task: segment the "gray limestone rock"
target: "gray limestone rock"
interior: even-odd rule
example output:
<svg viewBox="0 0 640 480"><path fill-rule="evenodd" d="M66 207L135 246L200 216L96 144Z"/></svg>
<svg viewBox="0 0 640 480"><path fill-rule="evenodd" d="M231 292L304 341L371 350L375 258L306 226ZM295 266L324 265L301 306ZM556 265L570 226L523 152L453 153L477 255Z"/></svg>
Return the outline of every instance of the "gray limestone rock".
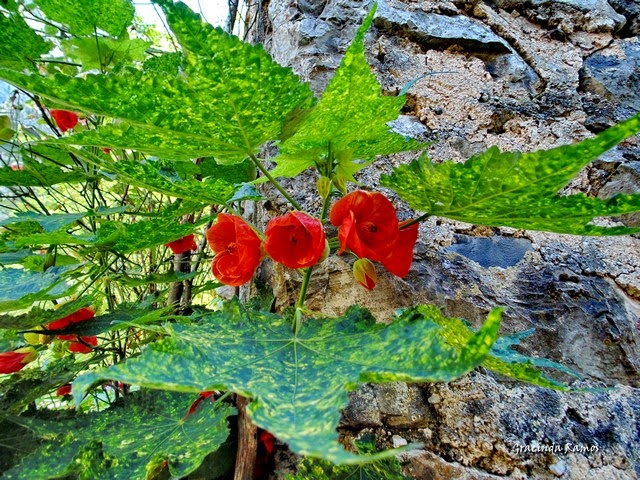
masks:
<svg viewBox="0 0 640 480"><path fill-rule="evenodd" d="M581 89L606 100L615 108L613 120L620 121L640 111L640 56L640 38L615 39L607 48L597 51L586 58L580 73L580 83Z"/></svg>
<svg viewBox="0 0 640 480"><path fill-rule="evenodd" d="M625 23L627 18L616 12L606 0L491 0L493 4L502 9L515 10L523 13L533 21L557 28L568 34L576 30L583 30L589 32L609 32L619 30Z"/></svg>
<svg viewBox="0 0 640 480"><path fill-rule="evenodd" d="M636 0L609 0L609 3L617 12L626 17L626 23L620 33L629 36L636 36L640 35L640 3Z"/></svg>

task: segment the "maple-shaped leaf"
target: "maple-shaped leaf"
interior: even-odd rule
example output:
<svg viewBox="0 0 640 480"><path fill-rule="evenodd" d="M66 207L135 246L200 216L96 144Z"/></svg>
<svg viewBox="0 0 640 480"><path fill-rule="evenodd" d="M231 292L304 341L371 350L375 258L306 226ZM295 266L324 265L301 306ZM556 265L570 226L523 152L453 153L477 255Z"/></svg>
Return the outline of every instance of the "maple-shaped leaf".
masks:
<svg viewBox="0 0 640 480"><path fill-rule="evenodd" d="M100 29L114 36L119 35L133 21L135 9L130 0L36 0L37 6L43 11L46 16L55 21L67 25L73 35L96 35L96 29Z"/></svg>
<svg viewBox="0 0 640 480"><path fill-rule="evenodd" d="M405 103L405 96L381 96L379 83L371 71L364 54L364 36L371 24L376 8L375 4L358 31L354 40L347 50L340 65L318 104L301 118L297 119L292 135L282 142L279 156L274 159L278 166L271 172L275 176L294 176L310 166L318 165L322 175L350 181L354 173L367 165L375 156L422 148L426 145L391 132L387 123L396 119Z"/></svg>
<svg viewBox="0 0 640 480"><path fill-rule="evenodd" d="M399 319L390 325L376 324L369 312L354 306L341 318L308 319L295 335L289 320L274 314L246 310L236 301L225 304L224 310L205 314L198 323L167 325L169 336L148 348L140 356L106 369L85 374L74 381L74 394L79 400L88 387L101 379L111 379L152 388L197 392L215 389L231 391L252 398L248 411L254 423L284 441L298 454L324 458L335 463L360 463L373 458L346 452L338 442L337 428L341 411L348 403L347 390L353 390L359 382L421 381L449 381L471 370L486 357L496 337L500 321L500 310L493 311L482 328L461 348L450 348L438 335L440 328L428 318Z"/></svg>
<svg viewBox="0 0 640 480"><path fill-rule="evenodd" d="M65 267L51 267L45 272L35 272L22 269L7 268L3 270L0 276L0 312L23 309L31 306L34 302L57 299L70 294L74 287L66 283L65 279L69 273L79 268L82 265L73 265Z"/></svg>
<svg viewBox="0 0 640 480"><path fill-rule="evenodd" d="M0 14L0 36L2 48L0 50L0 65L18 69L27 68L33 68L33 61L49 51L52 45L46 41L29 27L25 20L16 13L11 13L7 15Z"/></svg>
<svg viewBox="0 0 640 480"><path fill-rule="evenodd" d="M102 412L79 415L72 419L57 421L47 421L25 417L11 417L14 422L30 429L42 442L34 452L26 456L20 464L5 472L2 478L11 479L37 478L41 479L58 478L70 475L81 478L110 478L137 479L152 478L167 466L173 479L182 478L197 469L207 454L217 450L228 437L227 417L236 410L225 403L202 402L192 414L187 415L190 406L195 399L194 395L171 392L154 392L144 391L128 395L124 406L116 405Z"/></svg>
<svg viewBox="0 0 640 480"><path fill-rule="evenodd" d="M396 168L391 175L382 175L381 184L392 189L413 208L430 214L481 225L500 226L582 235L613 235L637 232L640 228L596 226L591 223L594 218L620 215L640 211L640 194L619 194L607 199L601 199L579 194L563 196L557 194L585 165L622 141L640 131L640 113L580 143L527 153L513 152L500 152L496 146L474 156L464 163L447 162L434 164L424 158Z"/></svg>
<svg viewBox="0 0 640 480"><path fill-rule="evenodd" d="M16 224L18 223L31 222L39 224L45 232L52 232L59 229L67 227L75 222L88 216L94 217L97 216L105 216L123 212L127 210L127 207L121 206L122 207L104 208L76 213L60 214L49 214L51 215L42 214L31 211L19 212L12 216L0 221L0 226Z"/></svg>
<svg viewBox="0 0 640 480"><path fill-rule="evenodd" d="M550 368L579 378L580 376L575 372L561 364L542 358L528 357L512 349L514 345L519 345L520 340L534 332L531 330L498 338L494 344L489 354L480 364L487 369L508 377L542 387L567 391L569 387L545 375L538 367ZM445 317L438 308L432 305L422 305L404 310L403 315L412 315L417 314L431 319L442 327L440 335L448 345L457 348L463 348L475 333L464 321L458 318Z"/></svg>
<svg viewBox="0 0 640 480"><path fill-rule="evenodd" d="M108 74L88 74L81 77L58 75L43 76L38 74L27 75L16 69L0 68L0 77L19 87L37 94L67 110L81 111L118 119L121 121L57 140L66 144L131 149L166 158L179 159L213 156L220 162L236 163L255 153L264 142L278 138L288 113L297 108L308 108L315 100L309 86L300 82L291 70L275 63L262 47L243 43L239 39L205 23L183 3L161 2L168 23L184 46L181 70L176 76L154 69L127 67ZM81 17L86 12L79 10L75 14ZM4 41L4 32L0 32L0 42Z"/></svg>
<svg viewBox="0 0 640 480"><path fill-rule="evenodd" d="M410 479L403 474L401 465L397 458L391 457L369 463L357 465L335 465L325 460L312 458L304 458L297 468L296 474L286 474L283 480L406 480ZM359 453L368 454L375 452L375 438L371 435L365 435L363 438L354 442Z"/></svg>
<svg viewBox="0 0 640 480"><path fill-rule="evenodd" d="M63 229L50 232L28 234L15 239L15 245L19 247L30 245L82 245L96 248L100 250L111 250L123 253L129 253L164 244L192 233L200 226L210 221L214 216L203 216L193 223L176 223L175 216L169 212L154 219L144 220L133 223L128 223L117 221L102 221L95 234L83 233L79 234L69 233Z"/></svg>

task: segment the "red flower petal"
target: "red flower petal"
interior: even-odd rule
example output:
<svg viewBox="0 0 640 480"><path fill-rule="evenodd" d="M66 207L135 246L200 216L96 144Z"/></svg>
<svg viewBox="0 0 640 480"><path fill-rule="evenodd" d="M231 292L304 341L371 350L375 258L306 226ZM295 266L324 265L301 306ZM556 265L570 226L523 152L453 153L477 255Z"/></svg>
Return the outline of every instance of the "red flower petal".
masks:
<svg viewBox="0 0 640 480"><path fill-rule="evenodd" d="M69 315L58 320L52 322L47 325L47 329L52 330L60 330L65 328L73 324L78 323L94 318L96 312L90 307L84 307L73 313Z"/></svg>
<svg viewBox="0 0 640 480"><path fill-rule="evenodd" d="M212 397L212 401L215 402L216 400L215 396L216 392L216 391L211 390L213 391L205 391L199 394L198 398L192 403L186 416L193 414L196 410L199 404L206 399Z"/></svg>
<svg viewBox="0 0 640 480"><path fill-rule="evenodd" d="M72 385L70 384L65 384L57 389L56 395L60 397L70 394L71 394L72 389Z"/></svg>
<svg viewBox="0 0 640 480"><path fill-rule="evenodd" d="M77 340L78 335L74 334L67 334L63 335L57 335L56 338L66 341L73 341Z"/></svg>
<svg viewBox="0 0 640 480"><path fill-rule="evenodd" d="M14 373L24 368L28 361L25 361L26 357L30 355L30 352L22 352L13 351L9 352L0 353L0 374L7 374Z"/></svg>
<svg viewBox="0 0 640 480"><path fill-rule="evenodd" d="M164 245L171 249L174 254L181 254L185 252L198 249L194 239L194 234L190 234L180 239L170 242Z"/></svg>
<svg viewBox="0 0 640 480"><path fill-rule="evenodd" d="M217 222L206 233L207 241L216 254L212 262L212 272L219 281L229 286L239 286L251 280L262 259L261 240L253 230L242 218L232 215L222 213L218 215Z"/></svg>
<svg viewBox="0 0 640 480"><path fill-rule="evenodd" d="M334 204L330 214L330 219L332 224L340 227L339 233L340 249L339 254L347 248L361 258L368 258L375 261L380 261L387 256L392 245L396 242L398 235L398 223L395 209L389 200L383 195L377 192L370 192L358 190L347 195Z"/></svg>
<svg viewBox="0 0 640 480"><path fill-rule="evenodd" d="M266 240L264 246L266 252L272 259L290 268L305 268L316 264L322 256L325 249L325 237L324 230L320 221L302 212L294 211L270 220L265 231Z"/></svg>
<svg viewBox="0 0 640 480"><path fill-rule="evenodd" d="M383 266L390 272L398 277L403 278L407 275L410 268L413 257L413 249L417 239L419 226L417 223L404 229L400 229L398 239L391 251L390 255L382 261Z"/></svg>
<svg viewBox="0 0 640 480"><path fill-rule="evenodd" d="M88 337L81 337L82 342L78 342L76 341L72 342L69 346L69 351L76 353L89 353L93 350L91 346L97 346L97 336L90 336Z"/></svg>
<svg viewBox="0 0 640 480"><path fill-rule="evenodd" d="M70 111L53 109L49 111L56 123L61 132L65 132L68 130L73 129L77 125L78 121L78 117L76 113Z"/></svg>

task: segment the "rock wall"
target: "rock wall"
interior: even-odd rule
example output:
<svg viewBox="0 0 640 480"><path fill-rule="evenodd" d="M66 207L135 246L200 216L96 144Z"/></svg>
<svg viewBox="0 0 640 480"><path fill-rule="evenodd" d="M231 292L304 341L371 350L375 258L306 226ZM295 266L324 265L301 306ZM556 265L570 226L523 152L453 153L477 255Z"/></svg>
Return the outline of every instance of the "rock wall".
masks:
<svg viewBox="0 0 640 480"><path fill-rule="evenodd" d="M565 364L583 375L585 392L559 393L499 379L481 370L450 384L418 385L364 385L352 395L352 403L344 413L341 431L346 439L373 431L381 447L421 441L423 449L402 457L407 475L420 479L557 478L632 479L640 475L640 237L586 238L501 228L480 227L435 217L421 224L414 264L404 281L382 273L375 292L367 292L352 280L350 259L332 256L315 271L310 289L310 306L338 315L354 302L369 307L382 322L397 308L421 302L435 303L448 315L464 317L478 327L492 306L506 306L502 334L536 328L522 346L523 353L545 357ZM548 0L424 1L379 0L374 26L366 37L367 57L386 94L395 96L406 83L419 79L410 89L406 106L394 129L434 143L428 152L432 159L462 161L492 145L525 151L575 142L598 132L640 110L640 4L633 0ZM291 66L321 94L372 2L368 0L270 0L262 3L260 30L252 32L281 64ZM640 191L640 141L636 136L588 166L566 190L600 197ZM261 273L274 281L280 307L297 294L300 277L270 264ZM364 184L377 187L380 174L389 172L392 166L410 161L415 156L402 154L380 160L359 175ZM315 177L309 171L293 184L297 200L319 210L314 194ZM263 220L285 208L274 193L267 210L256 212ZM604 221L640 225L639 215ZM415 214L396 200L402 219Z"/></svg>

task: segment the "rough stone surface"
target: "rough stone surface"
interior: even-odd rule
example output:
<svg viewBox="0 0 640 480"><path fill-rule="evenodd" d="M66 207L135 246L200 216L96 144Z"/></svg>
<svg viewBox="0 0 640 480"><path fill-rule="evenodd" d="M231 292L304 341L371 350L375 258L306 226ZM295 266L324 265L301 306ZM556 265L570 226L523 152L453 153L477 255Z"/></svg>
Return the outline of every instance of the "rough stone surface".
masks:
<svg viewBox="0 0 640 480"><path fill-rule="evenodd" d="M614 116L609 123L613 123L629 117L635 112L640 111L640 74L640 38L634 38L614 40L609 46L590 55L585 59L583 67L580 71L581 89L586 92L594 94L595 98L603 98L614 107Z"/></svg>
<svg viewBox="0 0 640 480"><path fill-rule="evenodd" d="M368 292L352 280L352 258L331 256L313 272L308 307L338 316L354 302L369 308L380 321L389 321L396 309L425 301L440 306L447 315L463 317L478 327L493 306L506 306L502 334L536 328L518 349L525 354L549 358L576 370L585 379L572 385L592 390L570 394L540 389L493 376L481 369L451 384L419 385L363 385L350 394L351 403L344 411L339 430L346 443L364 433L374 433L380 448L405 440L424 444L423 449L401 456L407 474L416 479L635 479L640 473L640 237L590 238L471 225L440 218L423 221L411 271L403 280L378 269L379 279L375 292ZM386 95L395 95L412 81L401 117L390 126L400 133L435 142L426 151L435 162L451 159L460 162L494 144L503 150L530 151L580 141L639 110L637 0L485 0L384 0L365 39L367 58ZM372 0L272 0L264 3L263 31L258 35L279 62L292 67L321 94L370 6ZM630 193L640 190L640 138L628 140L588 166L562 191L606 198L619 192ZM418 154L400 154L379 160L358 174L359 182L387 194L397 206L401 220L416 216L393 192L379 187L380 175L415 158ZM300 274L267 262L261 273L274 283L278 309L294 303L300 284ZM297 200L314 212L321 208L314 190L316 175L309 170L295 180L285 180ZM274 190L264 187L270 202L256 212L260 222L289 208ZM601 221L639 225L638 215ZM574 382L572 377L560 376L561 381Z"/></svg>
<svg viewBox="0 0 640 480"><path fill-rule="evenodd" d="M640 34L640 3L636 0L610 0L609 3L615 10L626 18L626 22L623 28L620 32L621 35L636 36Z"/></svg>

